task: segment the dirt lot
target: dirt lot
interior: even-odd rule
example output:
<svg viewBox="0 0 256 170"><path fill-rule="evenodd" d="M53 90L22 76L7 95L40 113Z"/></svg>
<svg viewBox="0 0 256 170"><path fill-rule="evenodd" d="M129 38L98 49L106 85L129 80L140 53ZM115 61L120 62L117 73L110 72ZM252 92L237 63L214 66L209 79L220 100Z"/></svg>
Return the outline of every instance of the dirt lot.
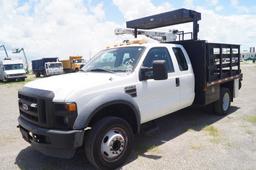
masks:
<svg viewBox="0 0 256 170"><path fill-rule="evenodd" d="M242 65L242 70L244 74L243 88L240 91L240 96L233 102L230 114L224 117L217 116L210 114L203 110L189 109L183 110L157 120L160 128L156 134L148 136L143 134L136 137L136 147L129 161L122 169L196 169L235 169L239 170L244 169L256 169L256 93L256 65L250 64ZM82 152L78 152L72 160L65 160L47 157L33 150L21 137L17 127L18 108L17 105L17 91L25 84L21 82L17 83L10 83L4 84L0 83L0 128L1 132L0 139L0 169L82 169L93 169L87 162Z"/></svg>

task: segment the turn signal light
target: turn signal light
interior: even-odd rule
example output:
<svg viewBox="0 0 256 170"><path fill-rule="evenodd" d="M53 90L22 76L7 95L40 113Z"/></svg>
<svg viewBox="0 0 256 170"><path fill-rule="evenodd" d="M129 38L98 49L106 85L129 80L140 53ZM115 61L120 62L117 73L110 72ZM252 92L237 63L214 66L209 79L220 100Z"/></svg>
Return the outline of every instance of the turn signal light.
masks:
<svg viewBox="0 0 256 170"><path fill-rule="evenodd" d="M77 110L76 104L74 103L70 103L66 104L66 109L70 112L76 112Z"/></svg>

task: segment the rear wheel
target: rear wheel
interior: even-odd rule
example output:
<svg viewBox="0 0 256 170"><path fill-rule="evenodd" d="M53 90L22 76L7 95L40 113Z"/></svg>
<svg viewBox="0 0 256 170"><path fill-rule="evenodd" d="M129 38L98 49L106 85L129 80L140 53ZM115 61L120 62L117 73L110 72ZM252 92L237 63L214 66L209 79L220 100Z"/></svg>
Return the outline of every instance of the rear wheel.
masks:
<svg viewBox="0 0 256 170"><path fill-rule="evenodd" d="M40 77L40 73L36 73L36 77Z"/></svg>
<svg viewBox="0 0 256 170"><path fill-rule="evenodd" d="M117 117L106 117L99 121L94 125L89 133L86 137L85 142L85 151L87 158L93 165L99 169L115 169L123 165L130 154L133 146L133 132L129 124L124 120Z"/></svg>
<svg viewBox="0 0 256 170"><path fill-rule="evenodd" d="M221 88L220 95L220 99L214 103L214 112L219 115L226 115L228 112L230 108L231 100L231 94L229 89L227 88Z"/></svg>

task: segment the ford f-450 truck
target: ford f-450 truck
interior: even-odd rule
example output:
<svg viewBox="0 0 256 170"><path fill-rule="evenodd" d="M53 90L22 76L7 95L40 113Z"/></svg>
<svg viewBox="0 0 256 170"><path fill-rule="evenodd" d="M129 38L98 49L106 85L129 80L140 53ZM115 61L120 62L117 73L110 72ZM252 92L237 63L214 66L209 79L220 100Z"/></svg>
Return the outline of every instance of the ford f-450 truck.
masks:
<svg viewBox="0 0 256 170"><path fill-rule="evenodd" d="M197 21L201 18L200 12L184 9L177 10L127 22L127 27L135 30L122 30L126 32L131 32L136 36L140 33L159 40L165 43L144 43L138 40L130 41L102 50L89 62L79 72L42 79L27 83L18 93L20 115L18 119L20 130L24 139L30 143L32 147L47 155L68 158L72 157L78 148L83 148L88 160L96 167L100 169L114 169L123 165L131 152L134 144L133 139L135 134L139 133L143 124L192 105L202 106L211 105L216 114L223 115L228 113L231 101L236 97L241 86L242 75L240 68L240 46L231 44L209 43L204 40L197 40L198 25ZM184 32L172 31L179 38L177 41L171 41L164 33L144 32L138 29L148 29L180 23L190 22L194 22L193 31L190 40L184 40Z"/></svg>

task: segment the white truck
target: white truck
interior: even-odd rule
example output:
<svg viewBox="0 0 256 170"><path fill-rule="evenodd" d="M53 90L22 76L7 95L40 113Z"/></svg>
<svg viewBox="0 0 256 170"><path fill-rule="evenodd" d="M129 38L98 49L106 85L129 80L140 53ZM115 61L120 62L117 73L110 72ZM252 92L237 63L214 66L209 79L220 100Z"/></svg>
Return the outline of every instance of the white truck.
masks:
<svg viewBox="0 0 256 170"><path fill-rule="evenodd" d="M63 66L62 62L59 61L57 57L53 58L45 58L34 60L32 60L32 70L36 77L40 77L41 75L46 76L57 75L62 74L64 73Z"/></svg>
<svg viewBox="0 0 256 170"><path fill-rule="evenodd" d="M22 60L6 58L5 59L0 61L0 80L4 82L12 80L20 80L24 81L27 76L26 77L26 72L24 68L24 65Z"/></svg>
<svg viewBox="0 0 256 170"><path fill-rule="evenodd" d="M146 123L168 114L193 105L205 106L212 105L216 114L223 115L228 114L231 101L237 96L238 90L241 86L240 49L240 45L210 43L195 39L197 35L193 33L193 39L165 42L164 34L160 36L165 43L144 43L138 40L129 41L101 51L90 61L79 72L36 80L25 85L18 93L20 115L18 119L20 131L24 139L30 143L32 147L47 155L68 158L72 157L78 148L83 148L88 160L96 167L100 169L114 169L123 165L131 152L134 144L133 139L135 134L140 133L142 126ZM183 9L127 22L127 27L134 28L134 34L138 33L140 28L148 29L168 25L177 24L178 20L197 23L201 16L199 12ZM222 63L222 58L230 58L229 63ZM229 53L222 54L223 48L229 48ZM233 58L238 58L237 62L233 63ZM153 23L147 24L150 20ZM146 30L143 34L147 34Z"/></svg>

